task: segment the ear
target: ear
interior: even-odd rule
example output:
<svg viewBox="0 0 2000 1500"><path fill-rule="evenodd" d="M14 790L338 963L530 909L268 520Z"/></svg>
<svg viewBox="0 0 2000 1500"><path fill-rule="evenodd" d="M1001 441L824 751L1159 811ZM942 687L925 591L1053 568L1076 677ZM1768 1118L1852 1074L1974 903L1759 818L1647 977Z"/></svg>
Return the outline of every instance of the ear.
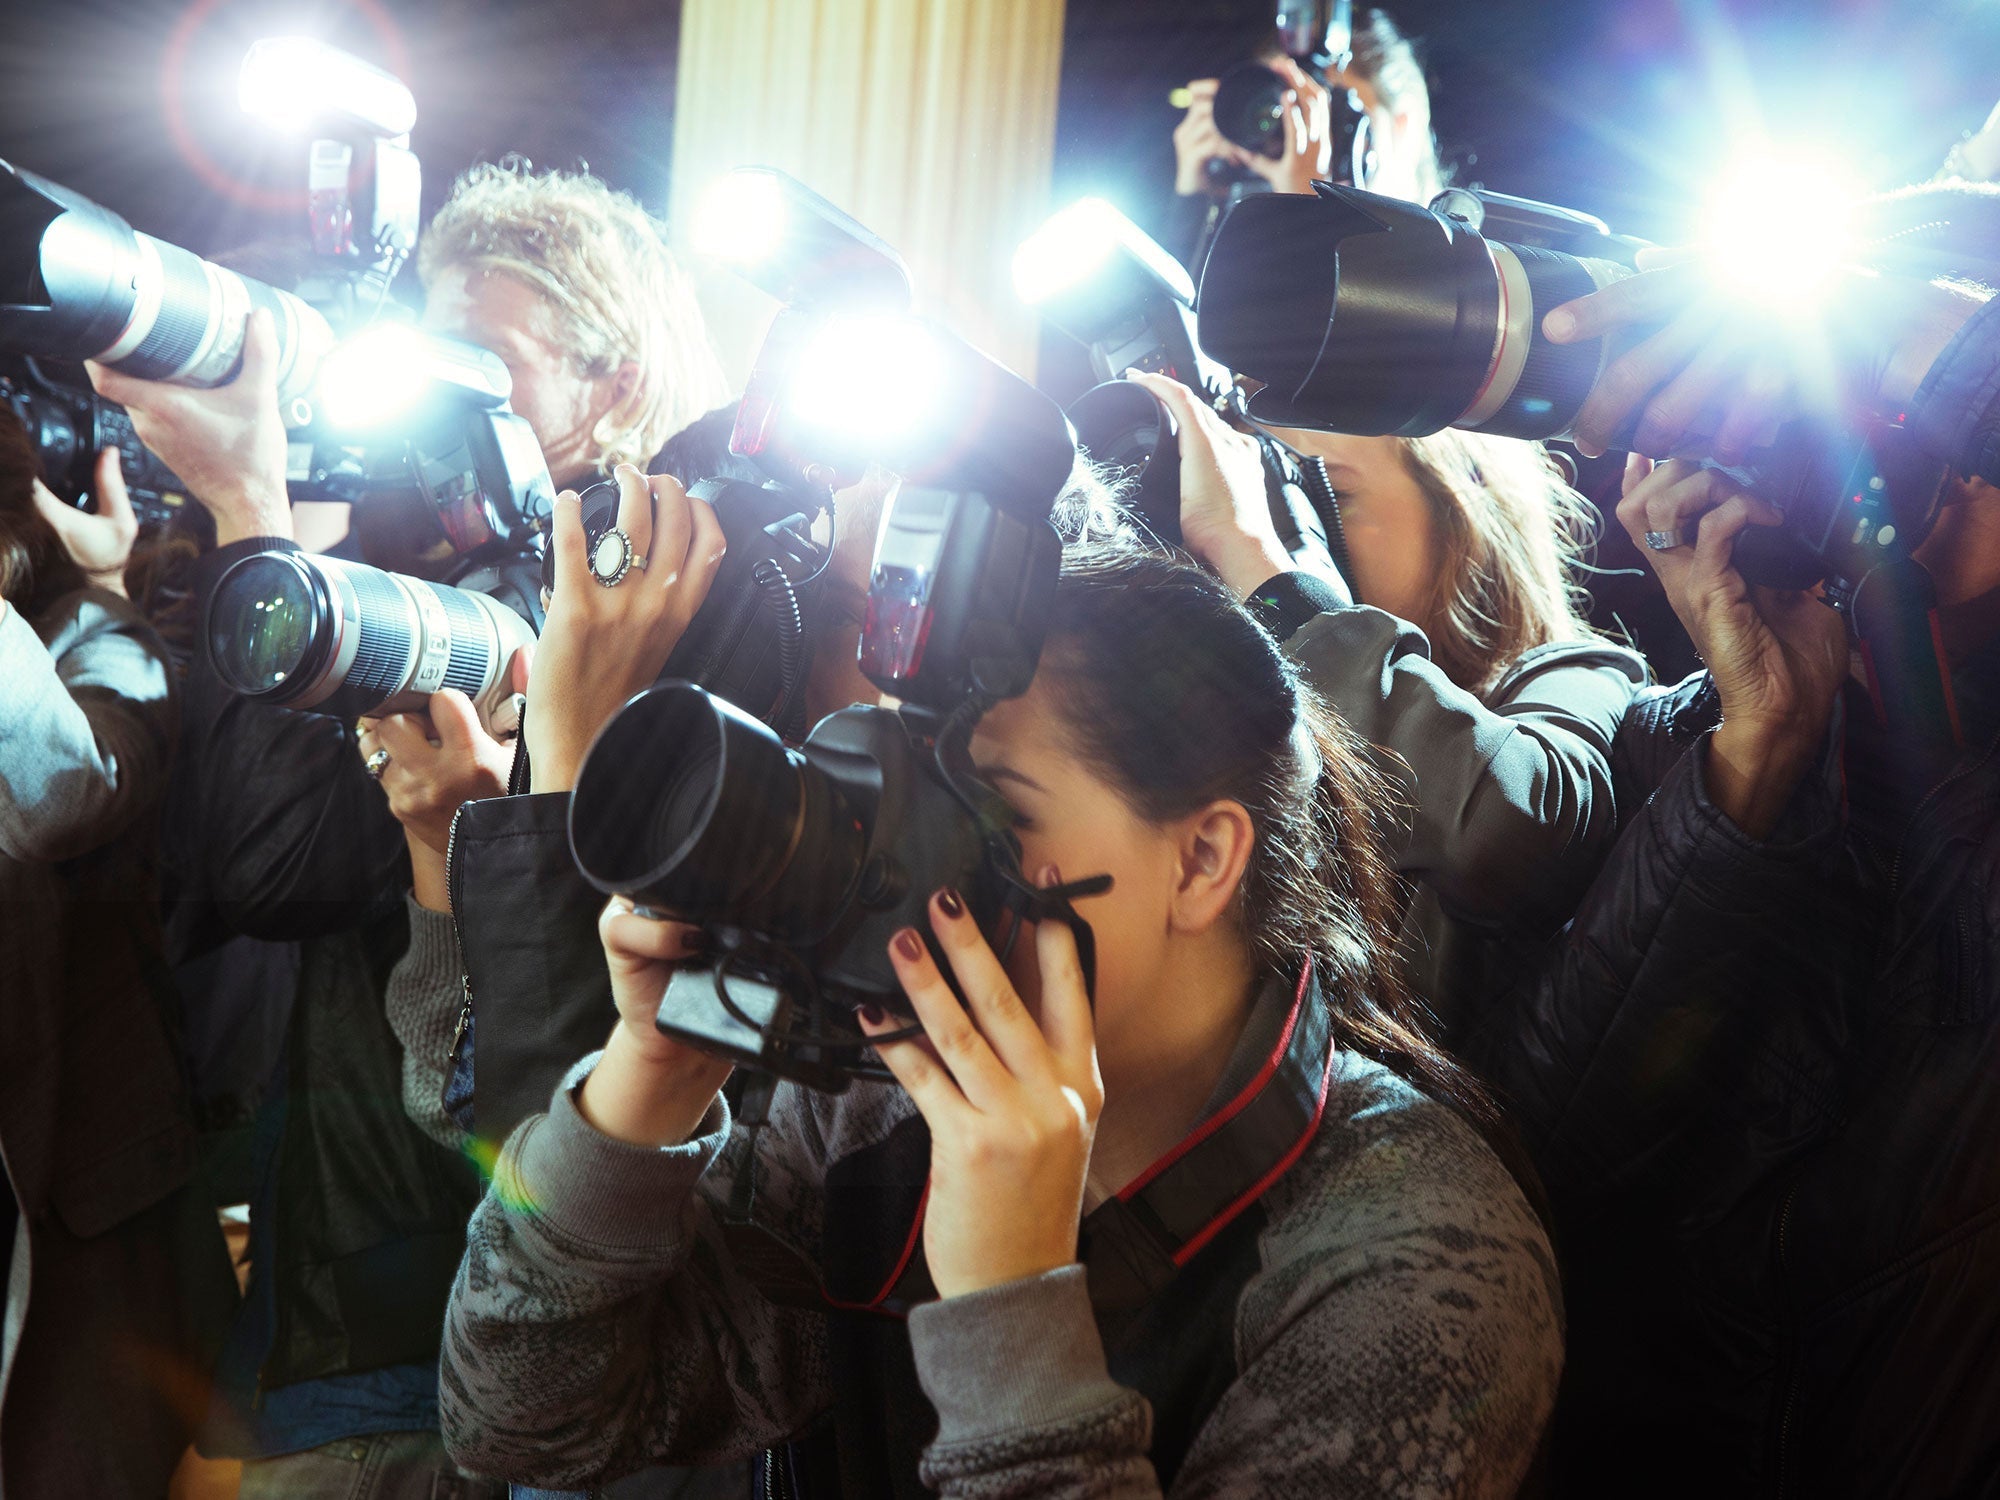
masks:
<svg viewBox="0 0 2000 1500"><path fill-rule="evenodd" d="M627 360L621 363L610 376L611 396L610 413L621 415L643 395L645 382L641 368L636 361Z"/></svg>
<svg viewBox="0 0 2000 1500"><path fill-rule="evenodd" d="M1255 835L1251 817L1241 803L1227 799L1214 802L1181 820L1178 827L1179 876L1168 917L1173 930L1190 934L1204 932L1229 915L1254 847Z"/></svg>

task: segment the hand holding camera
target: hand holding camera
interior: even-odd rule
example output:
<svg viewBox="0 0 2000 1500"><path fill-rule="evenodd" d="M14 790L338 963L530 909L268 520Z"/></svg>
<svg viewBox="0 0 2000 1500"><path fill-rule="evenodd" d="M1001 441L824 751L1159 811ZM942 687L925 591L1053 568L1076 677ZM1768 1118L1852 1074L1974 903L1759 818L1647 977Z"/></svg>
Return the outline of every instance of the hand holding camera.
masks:
<svg viewBox="0 0 2000 1500"><path fill-rule="evenodd" d="M653 1147L679 1144L689 1139L732 1070L732 1064L665 1034L656 1025L663 992L676 966L704 952L701 928L643 914L629 898L615 895L604 908L598 924L620 1020L579 1097L579 1107L593 1128L619 1141Z"/></svg>
<svg viewBox="0 0 2000 1500"><path fill-rule="evenodd" d="M94 585L124 596L123 574L140 527L122 475L118 449L108 447L99 453L94 465L92 491L97 500L97 510L89 513L61 500L38 479L32 482L37 511L56 531L68 553Z"/></svg>
<svg viewBox="0 0 2000 1500"><path fill-rule="evenodd" d="M291 523L286 481L288 440L278 404L278 339L270 312L260 308L250 314L244 335L242 367L233 380L213 387L195 387L139 378L94 362L86 365L98 394L127 408L141 441L174 471L216 520L218 546L255 536L290 537Z"/></svg>
<svg viewBox="0 0 2000 1500"><path fill-rule="evenodd" d="M435 910L448 910L443 866L454 816L463 802L505 795L514 755L514 740L489 735L473 702L462 691L448 688L430 695L427 710L357 720L357 744L369 773L381 786L391 808L409 838L418 903ZM517 652L510 668L517 692L525 688L529 655L525 648Z"/></svg>
<svg viewBox="0 0 2000 1500"><path fill-rule="evenodd" d="M1735 543L1748 527L1778 527L1785 520L1779 508L1746 494L1723 472L1678 459L1656 466L1635 454L1628 461L1618 519L1649 558L1674 609L1710 669L1721 701L1723 721L1712 743L1709 791L1717 806L1753 838L1766 836L1819 744L1849 665L1846 632L1841 616L1809 591L1750 586L1734 564Z"/></svg>
<svg viewBox="0 0 2000 1500"><path fill-rule="evenodd" d="M627 464L616 474L620 493L616 526L592 544L586 534L578 495L564 491L555 506L552 546L556 579L537 656L538 691L525 729L536 792L567 791L574 785L578 767L601 725L630 697L652 685L706 597L725 553L724 533L711 506L692 498L672 476L646 477Z"/></svg>
<svg viewBox="0 0 2000 1500"><path fill-rule="evenodd" d="M879 1055L931 1126L931 1167L924 1230L925 1262L942 1297L964 1295L1062 1267L1076 1261L1078 1225L1095 1132L1104 1101L1091 1008L1074 933L1067 923L1050 919L1035 925L1033 938L1040 980L1037 1007L1031 1012L956 891L944 890L929 902L929 922L965 1001L963 1005L914 928L898 932L888 945L891 959L925 1036L880 1044ZM865 1008L858 1019L868 1035L886 1037L902 1030L901 1021ZM1041 874L1044 889L1061 883L1052 867Z"/></svg>
<svg viewBox="0 0 2000 1500"><path fill-rule="evenodd" d="M1207 403L1199 400L1184 384L1161 376L1133 370L1126 377L1149 391L1174 414L1180 430L1180 525L1182 541L1189 552L1243 597L1294 564L1277 534L1267 497L1262 454L1257 438L1228 427Z"/></svg>

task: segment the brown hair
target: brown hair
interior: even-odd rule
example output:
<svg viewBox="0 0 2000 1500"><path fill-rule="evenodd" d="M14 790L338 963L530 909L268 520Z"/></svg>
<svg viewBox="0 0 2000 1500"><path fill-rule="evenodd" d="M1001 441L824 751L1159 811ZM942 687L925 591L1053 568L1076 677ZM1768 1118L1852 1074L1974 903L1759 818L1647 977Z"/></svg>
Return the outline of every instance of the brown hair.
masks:
<svg viewBox="0 0 2000 1500"><path fill-rule="evenodd" d="M1391 795L1354 732L1301 681L1291 663L1220 581L1188 561L1122 540L1067 548L1041 668L1077 754L1119 790L1135 813L1153 823L1172 821L1220 798L1239 802L1251 816L1256 841L1237 894L1238 918L1264 974L1290 978L1310 956L1341 1045L1369 1055L1485 1126L1496 1116L1480 1086L1428 1037L1424 1017L1402 975L1395 943L1401 901L1372 820Z"/></svg>
<svg viewBox="0 0 2000 1500"><path fill-rule="evenodd" d="M67 552L58 534L36 508L33 490L40 468L28 432L10 411L0 411L0 595L30 620L41 614L56 598L87 586L87 577Z"/></svg>
<svg viewBox="0 0 2000 1500"><path fill-rule="evenodd" d="M1490 690L1525 650L1551 642L1586 638L1591 632L1579 611L1580 595L1569 577L1590 534L1594 516L1587 502L1573 490L1545 449L1527 441L1448 429L1431 436L1399 441L1404 464L1429 501L1442 545L1435 590L1426 617L1433 657L1454 683L1478 695Z"/></svg>

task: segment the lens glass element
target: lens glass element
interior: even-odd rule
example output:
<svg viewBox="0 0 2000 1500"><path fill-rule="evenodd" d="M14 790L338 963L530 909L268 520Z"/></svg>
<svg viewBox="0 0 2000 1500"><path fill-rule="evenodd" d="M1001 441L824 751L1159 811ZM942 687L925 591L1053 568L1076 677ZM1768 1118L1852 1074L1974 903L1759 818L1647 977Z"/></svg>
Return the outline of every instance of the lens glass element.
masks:
<svg viewBox="0 0 2000 1500"><path fill-rule="evenodd" d="M247 559L226 573L213 599L209 617L211 658L227 685L240 694L257 694L277 690L292 680L303 665L324 614L304 570L284 554L269 554Z"/></svg>

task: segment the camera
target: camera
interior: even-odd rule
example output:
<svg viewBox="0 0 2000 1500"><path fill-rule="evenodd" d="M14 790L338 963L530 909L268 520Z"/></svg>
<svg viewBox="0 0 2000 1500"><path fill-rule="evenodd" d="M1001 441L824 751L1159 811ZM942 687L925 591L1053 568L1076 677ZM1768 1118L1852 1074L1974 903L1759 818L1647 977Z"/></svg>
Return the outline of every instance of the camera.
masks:
<svg viewBox="0 0 2000 1500"><path fill-rule="evenodd" d="M1048 514L1071 474L1076 448L1061 408L1026 382L950 336L926 330L933 347L911 385L936 397L919 420L878 422L878 457L902 477L879 531L859 660L868 677L902 702L900 708L852 707L827 716L795 750L749 716L691 685L669 682L635 698L604 728L581 768L570 811L571 848L586 879L654 911L704 926L715 941L714 961L677 969L663 995L657 1024L666 1033L759 1070L832 1091L858 1077L887 1078L850 1014L864 1002L908 1011L884 948L891 932L921 921L929 893L948 882L962 891L989 935L1047 915L1075 920L1067 900L1103 882L1037 891L1024 880L1005 804L973 774L966 746L986 705L1026 690L1037 665L1062 549ZM837 397L821 407L767 369L767 383L797 415L788 428L801 441L814 430L852 440ZM856 356L887 342L906 348L913 333L834 325ZM819 372L812 341L792 342L792 374Z"/></svg>
<svg viewBox="0 0 2000 1500"><path fill-rule="evenodd" d="M1239 406L1230 371L1204 353L1196 337L1194 288L1182 266L1133 223L1104 200L1085 198L1055 214L1020 246L1013 261L1016 294L1087 349L1100 383L1078 397L1067 410L1082 449L1117 472L1124 485L1124 502L1161 541L1181 543L1178 428L1170 412L1143 387L1118 377L1131 368L1178 379L1204 401ZM1271 516L1286 551L1314 572L1337 572L1345 562L1333 492L1323 476L1276 440L1259 433Z"/></svg>
<svg viewBox="0 0 2000 1500"><path fill-rule="evenodd" d="M1285 96L1291 86L1264 62L1249 62L1227 69L1218 80L1213 103L1214 123L1224 138L1247 151L1276 161L1286 151ZM1351 55L1351 0L1312 0L1285 4L1276 15L1280 46L1303 70L1322 84L1345 67ZM1368 119L1345 87L1333 87L1330 125L1333 137L1333 159L1355 184L1367 181ZM1232 169L1216 161L1210 165L1224 175Z"/></svg>
<svg viewBox="0 0 2000 1500"><path fill-rule="evenodd" d="M1197 313L1200 341L1212 354L1264 385L1248 403L1252 417L1267 423L1361 434L1426 435L1450 425L1531 440L1565 435L1609 359L1605 339L1555 345L1541 333L1540 317L1552 308L1630 274L1638 242L1615 236L1598 220L1567 210L1479 192L1447 192L1428 209L1378 194L1321 184L1312 195L1269 195L1245 201L1222 223L1204 270ZM1512 240L1485 237L1482 224L1515 234Z"/></svg>
<svg viewBox="0 0 2000 1500"><path fill-rule="evenodd" d="M141 443L124 408L97 395L80 367L56 365L29 357L0 355L0 404L26 429L44 481L57 496L83 503L95 488L94 465L98 453L107 447L119 450L121 470L135 513L142 527L166 525L186 502L185 487L169 469Z"/></svg>
<svg viewBox="0 0 2000 1500"><path fill-rule="evenodd" d="M690 496L714 507L727 547L707 597L670 655L660 679L694 683L789 737L804 733L805 623L813 586L826 566L830 550L814 542L810 528L819 508L778 484L755 485L742 480L709 479L689 487ZM619 496L617 484L607 481L592 486L579 497L587 547L592 549L616 524ZM554 590L554 555L548 552L542 562L544 589Z"/></svg>
<svg viewBox="0 0 2000 1500"><path fill-rule="evenodd" d="M301 299L133 229L124 219L78 194L0 160L0 349L50 359L91 359L137 377L196 386L223 385L239 370L246 317L256 308L270 312L277 330L277 368L281 407L306 394L334 335L324 316Z"/></svg>

